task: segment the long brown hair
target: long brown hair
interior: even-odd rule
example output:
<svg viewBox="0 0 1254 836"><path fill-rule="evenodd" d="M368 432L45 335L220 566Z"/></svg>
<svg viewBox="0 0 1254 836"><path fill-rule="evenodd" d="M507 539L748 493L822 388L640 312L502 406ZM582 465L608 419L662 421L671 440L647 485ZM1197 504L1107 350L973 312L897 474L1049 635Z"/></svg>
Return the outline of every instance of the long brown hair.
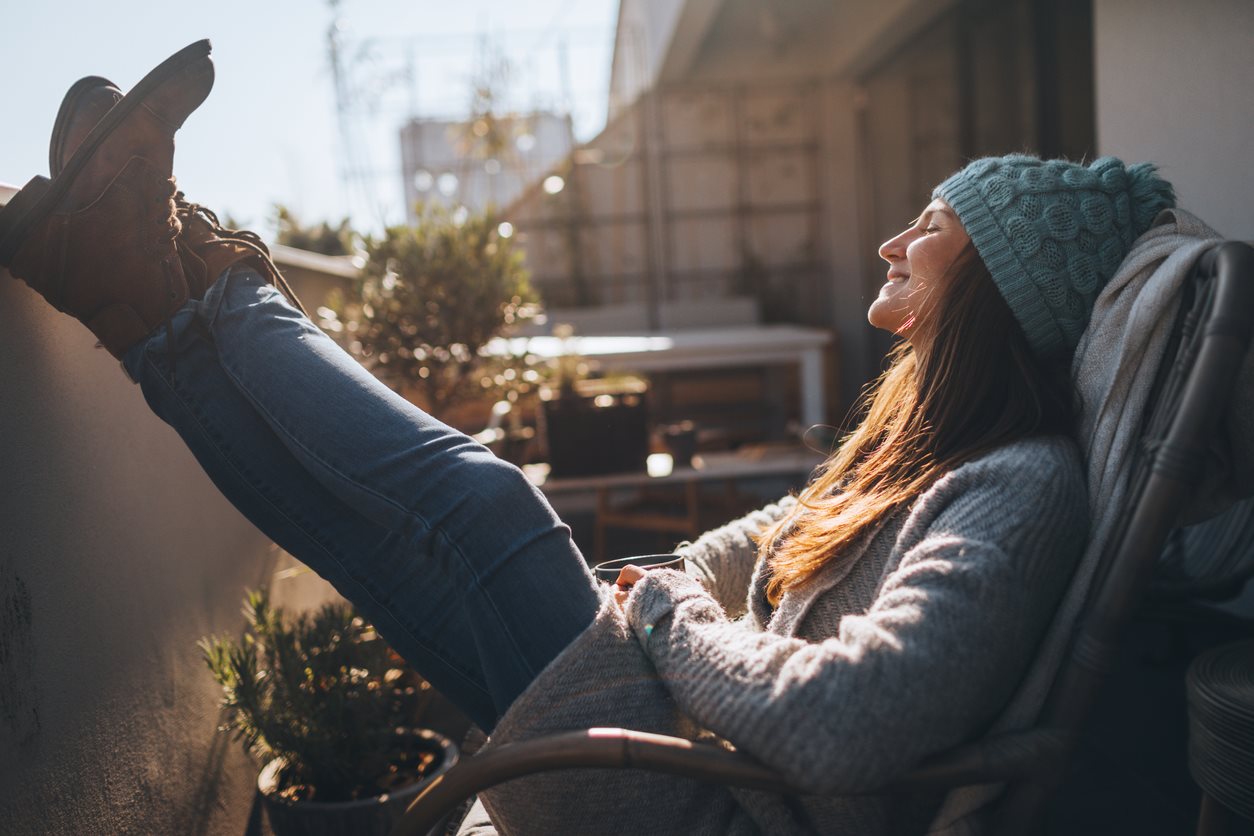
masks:
<svg viewBox="0 0 1254 836"><path fill-rule="evenodd" d="M1072 389L1064 361L1037 358L973 246L969 244L946 275L932 307L921 316L912 343L903 341L893 348L887 370L863 396L865 416L803 492L793 513L764 532L760 538L760 558L768 560L772 575L767 585L768 600L777 605L784 594L844 551L888 515L911 502L944 473L995 448L1032 435L1070 433L1073 423Z"/></svg>

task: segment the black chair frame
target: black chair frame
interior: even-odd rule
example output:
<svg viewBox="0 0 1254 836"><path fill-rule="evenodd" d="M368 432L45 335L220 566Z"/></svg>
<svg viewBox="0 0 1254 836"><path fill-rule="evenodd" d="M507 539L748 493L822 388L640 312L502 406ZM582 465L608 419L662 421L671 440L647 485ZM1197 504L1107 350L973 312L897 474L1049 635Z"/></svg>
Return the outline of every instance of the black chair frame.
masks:
<svg viewBox="0 0 1254 836"><path fill-rule="evenodd" d="M1240 242L1221 242L1202 255L1190 276L1171 342L1159 373L1120 519L1101 558L1069 649L1034 729L990 737L928 758L908 773L874 792L947 789L988 784L1006 785L995 812L995 833L1041 833L1041 810L1056 789L1076 746L1082 725L1114 661L1122 632L1147 591L1158 555L1202 475L1205 445L1219 426L1254 328L1254 247ZM459 763L420 794L394 829L393 836L422 836L467 797L513 778L551 770L591 768L626 768L668 773L731 786L801 795L775 772L745 754L687 740L621 729L589 729L501 746Z"/></svg>

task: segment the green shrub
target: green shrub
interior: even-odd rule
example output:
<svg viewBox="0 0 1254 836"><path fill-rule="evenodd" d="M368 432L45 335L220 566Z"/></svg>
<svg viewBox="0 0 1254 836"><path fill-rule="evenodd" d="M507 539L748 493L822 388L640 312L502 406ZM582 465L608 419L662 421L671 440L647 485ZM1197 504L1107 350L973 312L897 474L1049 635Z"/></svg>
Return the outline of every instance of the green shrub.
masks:
<svg viewBox="0 0 1254 836"><path fill-rule="evenodd" d="M366 240L367 260L358 292L333 296L326 307L319 309L320 325L381 380L439 418L467 399L495 398L494 382L502 361L484 357L482 348L510 325L534 315L536 299L513 238L500 236L497 221L491 213L453 215L440 206L423 206L417 225L389 227L380 238Z"/></svg>

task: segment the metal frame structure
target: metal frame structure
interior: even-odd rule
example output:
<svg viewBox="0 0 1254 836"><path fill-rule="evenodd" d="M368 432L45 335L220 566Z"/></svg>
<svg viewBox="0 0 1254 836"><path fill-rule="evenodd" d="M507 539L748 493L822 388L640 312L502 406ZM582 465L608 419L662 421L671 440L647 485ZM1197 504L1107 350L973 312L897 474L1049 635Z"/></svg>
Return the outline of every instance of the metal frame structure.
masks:
<svg viewBox="0 0 1254 836"><path fill-rule="evenodd" d="M820 188L823 107L799 108L798 137L755 139L748 130L747 101L779 97L783 111L793 102L822 102L820 81L814 79L802 84L763 83L751 85L710 82L663 85L642 95L632 107L615 117L602 135L575 153L566 174L564 205L546 213L535 208L544 197L535 189L506 211L520 234L559 234L568 240L568 276L544 262L533 266L533 283L559 306L646 301L654 328L658 328L660 306L670 300L733 295L747 253L766 263L768 272L788 282L794 298L811 300L798 306L796 322L811 322L828 307L813 303L823 292L828 271L818 245L824 208ZM580 162L625 123L631 119L634 134L630 149L611 165L632 164L638 167L639 206L605 212L589 211L584 170L595 162ZM729 201L702 206L676 206L674 201L678 167L711 161L728 162L734 177ZM644 232L640 269L621 271L603 266L590 270L587 233L604 225L637 225ZM796 176L806 192L804 200L755 200L750 185L755 164L781 156L797 159L804 169ZM800 256L788 257L754 246L753 221L775 215L801 218L811 245ZM729 256L734 266L680 266L679 252L696 252L695 231L685 229L687 222L728 220L731 230ZM683 98L710 97L726 110L732 140L712 141L685 133L685 127L673 123Z"/></svg>

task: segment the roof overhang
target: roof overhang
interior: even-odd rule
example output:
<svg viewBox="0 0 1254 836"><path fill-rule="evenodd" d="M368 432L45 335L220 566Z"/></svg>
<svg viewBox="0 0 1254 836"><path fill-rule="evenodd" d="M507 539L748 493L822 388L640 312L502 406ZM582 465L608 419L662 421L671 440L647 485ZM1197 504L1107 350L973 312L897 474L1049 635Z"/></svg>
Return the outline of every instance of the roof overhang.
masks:
<svg viewBox="0 0 1254 836"><path fill-rule="evenodd" d="M725 0L687 0L683 6L661 63L655 82L677 80L685 78L693 66L702 45Z"/></svg>

